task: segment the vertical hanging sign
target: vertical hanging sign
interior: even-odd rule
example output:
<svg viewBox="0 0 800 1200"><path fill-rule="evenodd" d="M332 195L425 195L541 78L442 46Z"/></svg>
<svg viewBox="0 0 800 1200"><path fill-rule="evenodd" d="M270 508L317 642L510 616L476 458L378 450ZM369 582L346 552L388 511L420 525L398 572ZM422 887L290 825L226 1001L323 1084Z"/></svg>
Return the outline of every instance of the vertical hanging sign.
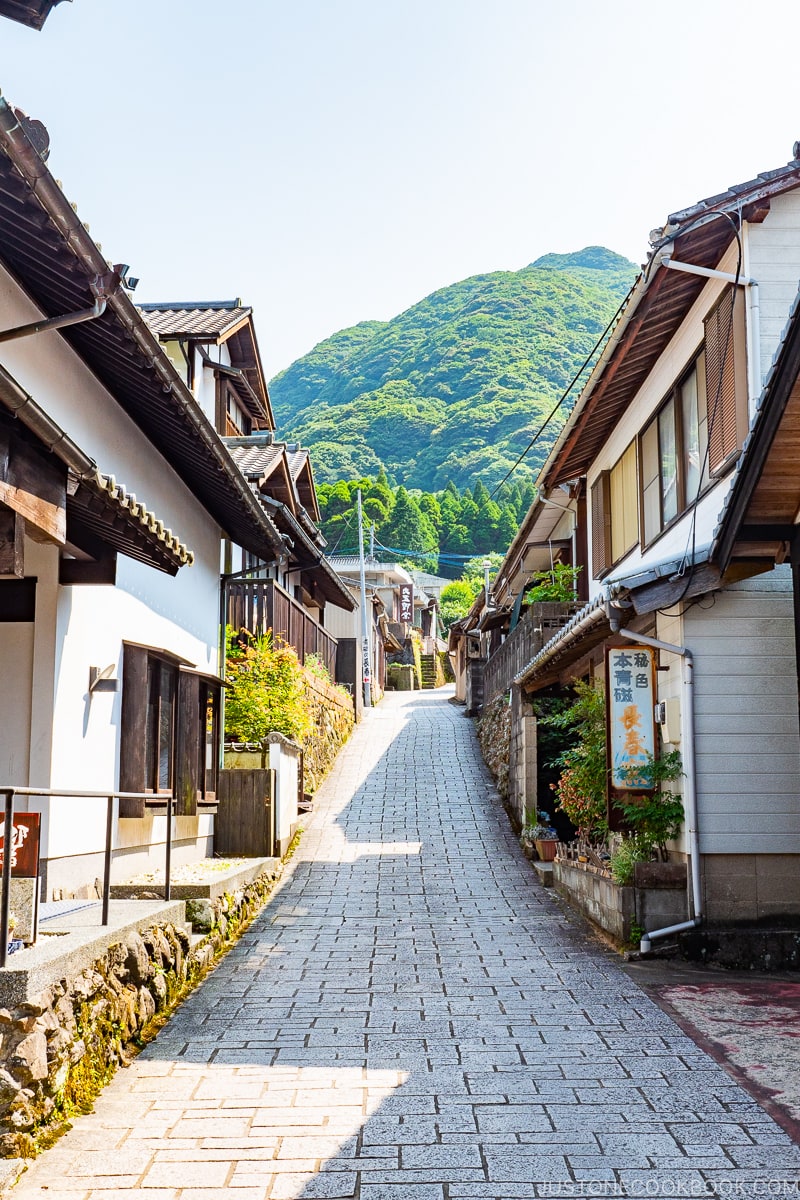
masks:
<svg viewBox="0 0 800 1200"><path fill-rule="evenodd" d="M413 586L402 584L400 588L399 596L400 622L409 624L413 624Z"/></svg>
<svg viewBox="0 0 800 1200"><path fill-rule="evenodd" d="M606 660L608 739L610 755L612 788L623 791L636 791L649 790L653 785L643 776L637 776L635 766L646 763L656 755L656 736L654 714L655 692L655 653L651 647L632 645L623 648L617 647L608 650Z"/></svg>

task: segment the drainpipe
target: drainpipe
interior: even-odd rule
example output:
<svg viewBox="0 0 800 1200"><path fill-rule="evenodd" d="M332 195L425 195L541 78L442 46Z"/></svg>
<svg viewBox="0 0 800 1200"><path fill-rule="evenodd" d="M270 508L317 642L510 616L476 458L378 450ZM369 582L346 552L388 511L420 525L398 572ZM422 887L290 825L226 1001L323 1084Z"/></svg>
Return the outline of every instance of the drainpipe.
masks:
<svg viewBox="0 0 800 1200"><path fill-rule="evenodd" d="M699 852L699 837L697 813L694 724L693 655L687 647L672 644L619 627L619 619L613 615L613 603L607 608L612 631L619 636L636 643L642 643L657 649L680 656L682 660L682 711L683 757L686 781L684 797L690 860L689 886L687 886L687 901L690 917L688 921L645 933L640 942L641 953L650 952L654 940L697 927L702 922Z"/></svg>
<svg viewBox="0 0 800 1200"><path fill-rule="evenodd" d="M749 356L750 368L750 413L754 410L755 403L761 391L760 332L760 307L758 282L752 278L674 260L668 256L672 247L664 247L665 253L661 260L664 267L708 278L720 279L748 289L750 316Z"/></svg>
<svg viewBox="0 0 800 1200"><path fill-rule="evenodd" d="M51 330L55 330L96 319L104 313L108 298L116 292L122 280L122 266L115 266L113 270L103 275L97 275L89 280L89 286L95 298L95 304L89 308L68 314L37 321L0 331L0 343Z"/></svg>

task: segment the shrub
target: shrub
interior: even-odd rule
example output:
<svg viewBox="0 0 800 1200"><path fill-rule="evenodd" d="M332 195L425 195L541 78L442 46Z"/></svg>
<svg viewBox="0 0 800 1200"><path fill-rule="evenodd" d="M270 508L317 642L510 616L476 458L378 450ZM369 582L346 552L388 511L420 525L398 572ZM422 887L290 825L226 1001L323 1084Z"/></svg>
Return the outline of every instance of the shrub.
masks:
<svg viewBox="0 0 800 1200"><path fill-rule="evenodd" d="M575 739L574 744L560 755L553 763L562 769L558 782L552 785L556 798L556 806L565 813L575 827L579 838L590 841L604 840L608 832L606 805L606 783L607 775L606 752L605 699L602 684L577 681L574 686L576 698L572 704L544 719L544 723L556 729L570 732Z"/></svg>
<svg viewBox="0 0 800 1200"><path fill-rule="evenodd" d="M650 756L645 764L638 763L630 769L638 784L643 778L645 786L651 787L653 792L621 794L615 800L616 806L622 813L646 859L655 854L664 862L668 857L666 843L677 837L684 820L684 811L680 796L661 785L682 777L682 760L679 752L675 749L657 759Z"/></svg>
<svg viewBox="0 0 800 1200"><path fill-rule="evenodd" d="M555 563L550 571L534 572L524 598L525 603L553 602L568 603L576 600L577 576L580 570L580 566L574 568L564 563Z"/></svg>
<svg viewBox="0 0 800 1200"><path fill-rule="evenodd" d="M228 684L225 697L225 736L233 741L260 742L271 732L278 732L295 740L302 740L310 731L310 722L305 701L302 669L294 650L274 638L271 631L261 637L255 637L244 630L237 633L230 626L226 631L226 679Z"/></svg>
<svg viewBox="0 0 800 1200"><path fill-rule="evenodd" d="M636 837L625 837L611 854L610 867L612 878L616 884L626 886L633 883L636 862L649 861L650 857L650 852L642 847Z"/></svg>

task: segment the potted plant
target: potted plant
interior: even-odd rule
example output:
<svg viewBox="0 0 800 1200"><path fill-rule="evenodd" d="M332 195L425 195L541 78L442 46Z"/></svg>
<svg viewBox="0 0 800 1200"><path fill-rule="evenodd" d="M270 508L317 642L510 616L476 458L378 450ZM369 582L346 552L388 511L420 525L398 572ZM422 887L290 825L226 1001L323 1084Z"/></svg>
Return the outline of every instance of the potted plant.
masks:
<svg viewBox="0 0 800 1200"><path fill-rule="evenodd" d="M558 834L551 824L549 813L539 812L537 823L524 826L520 836L520 841L526 854L531 857L534 846L540 861L554 861L558 842Z"/></svg>

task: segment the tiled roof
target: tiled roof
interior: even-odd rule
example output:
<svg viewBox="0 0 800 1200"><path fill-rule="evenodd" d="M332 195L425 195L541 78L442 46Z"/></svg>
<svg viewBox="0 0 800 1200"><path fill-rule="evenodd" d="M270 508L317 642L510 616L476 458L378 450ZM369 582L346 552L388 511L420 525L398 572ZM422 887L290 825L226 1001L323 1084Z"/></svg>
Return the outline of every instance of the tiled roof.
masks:
<svg viewBox="0 0 800 1200"><path fill-rule="evenodd" d="M272 472L282 459L284 455L284 447L280 444L270 444L258 446L235 445L237 439L228 439L227 443L231 456L244 476L250 480L268 476Z"/></svg>
<svg viewBox="0 0 800 1200"><path fill-rule="evenodd" d="M252 309L237 299L232 301L206 302L175 302L144 304L138 305L148 324L155 334L160 337L186 338L219 337L233 329L252 313Z"/></svg>
<svg viewBox="0 0 800 1200"><path fill-rule="evenodd" d="M309 453L307 449L302 449L296 446L288 445L285 448L287 461L291 477L294 482L309 460Z"/></svg>
<svg viewBox="0 0 800 1200"><path fill-rule="evenodd" d="M160 519L111 475L105 475L98 470L93 477L82 478L75 500L79 504L81 522L86 525L93 521L97 524L97 533L104 541L108 541L108 523L114 524L115 541L125 533L125 525L132 530L132 537L124 539L125 544L117 545L120 550L132 557L150 559L154 550L175 569L184 565L192 565L195 555ZM84 489L94 498L93 502L80 503L80 492ZM144 543L136 552L138 542Z"/></svg>

